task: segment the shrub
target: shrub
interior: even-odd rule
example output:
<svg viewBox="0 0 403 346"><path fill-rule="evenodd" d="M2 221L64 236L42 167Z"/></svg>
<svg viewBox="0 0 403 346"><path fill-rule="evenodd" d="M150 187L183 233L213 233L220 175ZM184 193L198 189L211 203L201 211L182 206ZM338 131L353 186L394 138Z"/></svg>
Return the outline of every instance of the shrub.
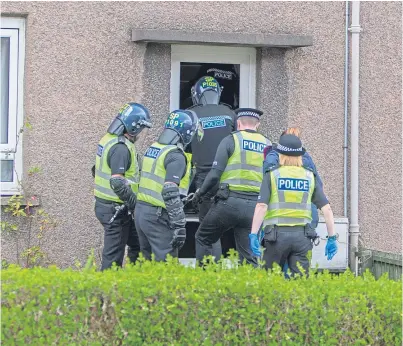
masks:
<svg viewBox="0 0 403 346"><path fill-rule="evenodd" d="M134 266L127 266L122 270L111 270L101 273L90 267L78 272L72 269L62 270L55 267L26 269L11 265L2 271L2 340L5 345L211 345L401 345L402 290L401 283L390 280L385 276L377 280L368 272L361 277L356 277L349 271L337 276L327 273L311 273L310 278L284 279L279 267L269 272L246 265L224 270L220 264L211 264L206 269L185 267L172 260L167 263L148 262L141 260Z"/></svg>

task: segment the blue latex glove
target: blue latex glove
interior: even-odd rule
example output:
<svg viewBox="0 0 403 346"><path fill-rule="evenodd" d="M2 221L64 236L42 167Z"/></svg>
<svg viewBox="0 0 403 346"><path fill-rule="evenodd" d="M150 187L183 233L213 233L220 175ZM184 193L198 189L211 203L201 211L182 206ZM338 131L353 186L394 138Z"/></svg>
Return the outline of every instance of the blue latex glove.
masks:
<svg viewBox="0 0 403 346"><path fill-rule="evenodd" d="M250 248L255 256L259 257L261 256L259 239L257 234L250 233L252 234L249 234L250 246Z"/></svg>
<svg viewBox="0 0 403 346"><path fill-rule="evenodd" d="M331 260L337 252L338 249L336 239L336 235L335 235L331 237L328 237L327 243L325 249L325 256L327 256L327 260Z"/></svg>

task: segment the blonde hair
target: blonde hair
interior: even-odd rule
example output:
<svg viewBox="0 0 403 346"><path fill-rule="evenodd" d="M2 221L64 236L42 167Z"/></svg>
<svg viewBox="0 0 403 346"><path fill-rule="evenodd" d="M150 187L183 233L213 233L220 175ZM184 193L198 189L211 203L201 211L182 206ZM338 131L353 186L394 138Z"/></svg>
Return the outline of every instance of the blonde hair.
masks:
<svg viewBox="0 0 403 346"><path fill-rule="evenodd" d="M301 131L300 128L296 127L290 127L286 129L282 134L282 135L287 134L294 135L298 137L302 136L301 135Z"/></svg>
<svg viewBox="0 0 403 346"><path fill-rule="evenodd" d="M301 167L303 166L302 161L302 156L290 156L279 153L279 162L280 166L292 166Z"/></svg>

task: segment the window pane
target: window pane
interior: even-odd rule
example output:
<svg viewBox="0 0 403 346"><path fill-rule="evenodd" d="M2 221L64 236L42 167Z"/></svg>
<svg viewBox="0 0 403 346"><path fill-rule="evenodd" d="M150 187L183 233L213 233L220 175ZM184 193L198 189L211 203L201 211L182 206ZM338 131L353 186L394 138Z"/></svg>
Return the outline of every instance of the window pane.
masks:
<svg viewBox="0 0 403 346"><path fill-rule="evenodd" d="M1 118L0 139L0 143L4 144L8 143L8 127L9 93L9 79L10 57L10 37L2 37L1 40ZM3 180L3 167L1 172L2 182Z"/></svg>
<svg viewBox="0 0 403 346"><path fill-rule="evenodd" d="M10 160L1 160L1 182L13 182L13 165L14 161Z"/></svg>

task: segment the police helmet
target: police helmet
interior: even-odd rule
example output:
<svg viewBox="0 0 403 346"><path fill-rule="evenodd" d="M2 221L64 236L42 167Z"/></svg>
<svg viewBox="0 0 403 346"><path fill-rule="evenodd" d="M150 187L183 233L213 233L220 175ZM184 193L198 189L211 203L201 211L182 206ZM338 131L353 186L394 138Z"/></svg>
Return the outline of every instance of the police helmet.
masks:
<svg viewBox="0 0 403 346"><path fill-rule="evenodd" d="M151 119L149 110L144 106L138 103L128 103L121 107L116 117L112 122L108 129L109 133L118 135L122 135L127 132L130 136L134 137L138 136L143 129L152 127Z"/></svg>
<svg viewBox="0 0 403 346"><path fill-rule="evenodd" d="M199 105L214 104L218 105L220 100L222 89L216 79L212 77L208 76L203 76L205 77L200 78L191 89L191 94L194 105Z"/></svg>
<svg viewBox="0 0 403 346"><path fill-rule="evenodd" d="M192 139L196 134L198 136L198 140L201 141L204 133L196 113L190 110L175 110L169 114L164 126L164 130L157 141L162 144L173 144L182 143L184 147L191 143Z"/></svg>

